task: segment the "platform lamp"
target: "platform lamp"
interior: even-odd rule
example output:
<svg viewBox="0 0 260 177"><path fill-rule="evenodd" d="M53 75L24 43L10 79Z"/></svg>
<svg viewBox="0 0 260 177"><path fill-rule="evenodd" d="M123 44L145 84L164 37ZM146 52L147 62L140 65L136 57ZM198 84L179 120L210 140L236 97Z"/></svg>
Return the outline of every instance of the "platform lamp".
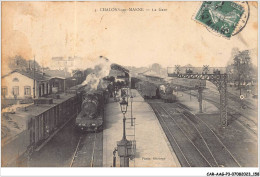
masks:
<svg viewBox="0 0 260 177"><path fill-rule="evenodd" d="M117 146L118 154L120 157L120 167L129 167L129 159L132 154L131 155L132 149L131 151L132 146L132 142L127 140L126 137L125 126L125 122L126 120L125 115L127 111L127 105L128 105L124 97L121 103L120 102L121 111L123 114L123 135L122 140L117 142Z"/></svg>
<svg viewBox="0 0 260 177"><path fill-rule="evenodd" d="M127 111L127 107L128 105L126 99L125 101L125 97L121 98L123 99L121 103L120 101L121 112L125 115Z"/></svg>
<svg viewBox="0 0 260 177"><path fill-rule="evenodd" d="M123 139L126 139L125 130L125 122L126 120L125 115L127 111L128 104L126 100L125 101L125 97L123 97L123 99L121 103L120 102L121 111L123 114Z"/></svg>

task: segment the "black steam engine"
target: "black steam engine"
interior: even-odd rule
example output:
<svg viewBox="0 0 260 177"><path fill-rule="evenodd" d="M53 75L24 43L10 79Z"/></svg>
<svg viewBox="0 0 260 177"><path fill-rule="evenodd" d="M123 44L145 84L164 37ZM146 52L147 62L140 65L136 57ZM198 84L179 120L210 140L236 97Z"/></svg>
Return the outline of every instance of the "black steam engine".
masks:
<svg viewBox="0 0 260 177"><path fill-rule="evenodd" d="M76 126L78 130L92 132L101 131L103 130L104 108L105 103L107 103L109 96L107 90L101 89L102 90L91 91L93 92L88 92L83 95L83 99L81 109L82 110L79 114L76 119Z"/></svg>
<svg viewBox="0 0 260 177"><path fill-rule="evenodd" d="M75 92L82 95L82 102L81 111L76 118L76 128L81 131L92 132L102 131L103 129L104 115L104 110L105 104L109 101L109 97L112 97L115 90L117 88L121 85L119 83L119 85L115 82L115 78L110 76L106 76L100 80L97 88L98 89L93 91L90 87L90 84L82 85L72 88L71 89L72 92ZM123 85L124 85L129 82L129 77L128 70L127 70L121 66L116 64L112 64L111 66L111 70L117 70L125 73L126 76L122 79L124 80Z"/></svg>

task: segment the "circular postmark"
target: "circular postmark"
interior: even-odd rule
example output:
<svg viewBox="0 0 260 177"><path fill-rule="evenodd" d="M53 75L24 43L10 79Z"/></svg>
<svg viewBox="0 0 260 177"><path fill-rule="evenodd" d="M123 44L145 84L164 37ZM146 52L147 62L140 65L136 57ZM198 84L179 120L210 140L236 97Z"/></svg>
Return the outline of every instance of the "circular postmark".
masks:
<svg viewBox="0 0 260 177"><path fill-rule="evenodd" d="M233 2L239 6L236 7L242 7L243 11L238 22L235 27L231 35L230 36L234 36L241 32L243 30L247 23L250 15L250 10L248 2L244 1L235 1L237 2ZM206 29L214 34L218 36L223 36L223 34L220 33L219 30L213 29L212 27L208 26L206 26ZM224 16L223 15L222 20L229 22L231 19L232 21L232 16ZM222 33L224 30L224 33L229 31L227 30L229 30L227 26L223 25L220 30L221 31L222 29ZM221 6L216 6L216 8L219 8ZM226 36L224 35L225 37L229 37L227 36Z"/></svg>
<svg viewBox="0 0 260 177"><path fill-rule="evenodd" d="M250 15L250 10L248 2L244 1L238 1L240 2L235 2L240 5L244 8L244 12L241 17L241 18L234 31L232 34L232 36L236 35L237 34L243 30L247 23Z"/></svg>

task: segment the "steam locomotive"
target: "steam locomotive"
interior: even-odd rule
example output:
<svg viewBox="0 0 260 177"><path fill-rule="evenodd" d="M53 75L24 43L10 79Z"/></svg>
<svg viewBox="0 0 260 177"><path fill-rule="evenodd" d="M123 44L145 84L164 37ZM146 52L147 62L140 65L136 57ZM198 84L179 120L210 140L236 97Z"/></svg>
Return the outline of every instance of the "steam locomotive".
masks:
<svg viewBox="0 0 260 177"><path fill-rule="evenodd" d="M104 89L88 92L83 95L83 99L81 108L81 112L79 114L76 118L76 128L81 131L94 132L102 131L103 130L104 106L108 101L109 97L109 95L108 91Z"/></svg>

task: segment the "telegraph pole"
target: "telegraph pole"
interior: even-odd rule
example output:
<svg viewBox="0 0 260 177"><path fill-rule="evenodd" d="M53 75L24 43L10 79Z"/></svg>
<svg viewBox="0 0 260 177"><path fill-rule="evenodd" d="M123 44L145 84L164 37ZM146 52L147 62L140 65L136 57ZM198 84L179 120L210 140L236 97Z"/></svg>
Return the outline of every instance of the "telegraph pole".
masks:
<svg viewBox="0 0 260 177"><path fill-rule="evenodd" d="M34 56L34 63L33 76L33 98L35 98L35 54Z"/></svg>
<svg viewBox="0 0 260 177"><path fill-rule="evenodd" d="M199 112L202 113L202 95L203 87L199 86L198 90L199 96L198 95L199 107Z"/></svg>
<svg viewBox="0 0 260 177"><path fill-rule="evenodd" d="M63 61L65 62L64 65L64 77L65 75L64 80L64 92L65 94L66 86L66 72L67 64L67 60Z"/></svg>
<svg viewBox="0 0 260 177"><path fill-rule="evenodd" d="M240 59L239 57L238 66L239 80L239 84L240 96L241 94L241 74L240 71L241 73L240 68L241 70L240 65Z"/></svg>

